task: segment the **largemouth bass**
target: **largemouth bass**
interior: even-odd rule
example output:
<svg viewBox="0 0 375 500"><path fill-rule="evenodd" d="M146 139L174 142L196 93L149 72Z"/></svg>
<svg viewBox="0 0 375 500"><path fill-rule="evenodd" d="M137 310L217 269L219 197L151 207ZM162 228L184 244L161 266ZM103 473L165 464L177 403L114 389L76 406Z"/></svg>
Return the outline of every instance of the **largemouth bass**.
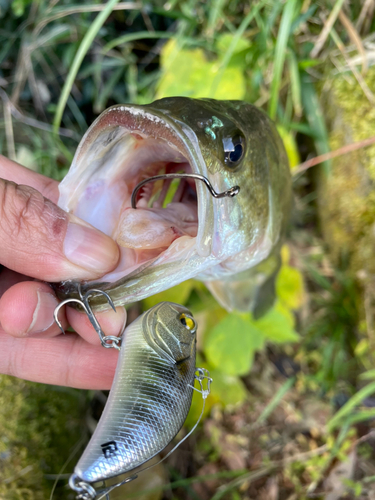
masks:
<svg viewBox="0 0 375 500"><path fill-rule="evenodd" d="M252 310L257 316L272 303L275 277L279 266L279 251L290 209L291 183L287 157L281 140L272 121L260 110L246 102L175 97L158 100L146 106L118 105L105 110L90 127L79 145L69 172L60 185L59 206L85 220L116 240L121 250L121 258L116 269L102 278L100 282L81 283L83 293L92 288L105 290L117 306L142 299L194 277L203 280L220 303L228 309ZM146 184L141 190L136 209L131 209L131 194L139 182L154 175L175 172L195 173L205 176L219 193L237 185L241 188L239 194L232 198L214 199L202 183L189 179L181 182L169 204L165 204L170 181ZM57 290L61 298L78 297L76 281L61 283ZM106 299L98 295L92 302L97 311L108 308Z"/></svg>
<svg viewBox="0 0 375 500"><path fill-rule="evenodd" d="M164 302L155 306L139 317L125 330L113 384L103 413L91 439L74 470L70 483L73 489L80 493L87 492L87 498L96 498L97 493L90 484L108 479L130 471L144 464L165 448L171 442L183 425L191 405L196 367L196 323L189 310L182 306L169 302Z"/></svg>

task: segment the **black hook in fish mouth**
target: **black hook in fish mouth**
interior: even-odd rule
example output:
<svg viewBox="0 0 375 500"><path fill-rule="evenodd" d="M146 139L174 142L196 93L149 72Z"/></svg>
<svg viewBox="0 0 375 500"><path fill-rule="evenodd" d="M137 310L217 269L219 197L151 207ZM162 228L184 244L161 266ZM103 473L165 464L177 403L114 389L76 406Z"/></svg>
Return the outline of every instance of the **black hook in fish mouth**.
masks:
<svg viewBox="0 0 375 500"><path fill-rule="evenodd" d="M233 197L237 195L240 191L240 187L236 185L225 191L220 193L216 192L209 180L204 176L199 174L177 173L172 173L168 174L162 174L150 177L138 183L132 192L131 199L131 207L136 210L136 198L139 191L145 184L159 180L178 179L182 179L189 178L202 181L206 186L212 196L215 198Z"/></svg>

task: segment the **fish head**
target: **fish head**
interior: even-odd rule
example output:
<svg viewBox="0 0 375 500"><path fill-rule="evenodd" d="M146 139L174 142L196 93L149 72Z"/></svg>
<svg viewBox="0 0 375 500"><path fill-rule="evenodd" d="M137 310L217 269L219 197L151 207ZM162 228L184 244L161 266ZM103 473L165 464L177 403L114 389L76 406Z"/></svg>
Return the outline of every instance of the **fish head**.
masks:
<svg viewBox="0 0 375 500"><path fill-rule="evenodd" d="M98 281L81 284L83 292L91 288L100 288L108 293L116 305L139 300L193 277L216 279L251 267L265 258L279 240L284 228L290 199L290 176L284 148L273 124L265 114L254 106L240 101L222 101L174 97L159 100L146 106L118 105L103 112L89 129L81 141L68 174L60 185L59 205L65 210L80 217L116 240L121 250L121 257L116 269ZM149 183L140 191L135 209L131 208L131 194L139 182L158 174L177 172L194 173L206 177L217 192L223 192L234 186L240 186L239 194L231 198L215 199L203 183L190 179L182 181L171 199L165 205L169 182ZM61 297L77 296L77 282L69 281L59 285L58 290ZM92 306L104 310L108 305L102 297L97 297Z"/></svg>
<svg viewBox="0 0 375 500"><path fill-rule="evenodd" d="M143 324L143 331L148 344L157 352L173 364L178 363L190 358L195 355L196 333L197 325L190 311L181 305L170 302L163 302L153 307L144 315Z"/></svg>

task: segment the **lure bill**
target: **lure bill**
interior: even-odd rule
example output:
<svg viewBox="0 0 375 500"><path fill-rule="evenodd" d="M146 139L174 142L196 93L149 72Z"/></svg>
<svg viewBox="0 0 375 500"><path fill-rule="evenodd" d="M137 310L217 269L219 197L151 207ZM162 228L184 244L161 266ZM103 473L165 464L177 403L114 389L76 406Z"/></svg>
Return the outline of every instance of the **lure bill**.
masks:
<svg viewBox="0 0 375 500"><path fill-rule="evenodd" d="M211 380L205 370L196 368L196 335L197 325L190 311L181 305L169 302L162 302L146 312L126 328L123 334L118 362L112 387L103 413L92 437L75 468L69 484L78 494L77 499L89 500L106 495L113 487L97 491L92 484L129 472L131 476L115 486L136 478L130 472L143 465L159 453L172 441L183 425L190 408L193 394L195 378L200 383L203 400L207 397ZM203 389L203 379L208 380L208 390Z"/></svg>

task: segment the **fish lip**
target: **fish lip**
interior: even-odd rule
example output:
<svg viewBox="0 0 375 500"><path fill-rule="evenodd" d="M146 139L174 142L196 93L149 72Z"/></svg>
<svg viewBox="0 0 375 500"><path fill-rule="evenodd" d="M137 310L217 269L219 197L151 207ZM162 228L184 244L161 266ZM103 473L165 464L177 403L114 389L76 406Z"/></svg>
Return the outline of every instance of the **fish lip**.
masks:
<svg viewBox="0 0 375 500"><path fill-rule="evenodd" d="M154 108L151 104L146 106L129 104L119 104L111 107L104 111L93 123L85 133L78 147L72 163L71 170L78 168L80 161L90 146L106 126L119 126L135 132L139 132L169 142L168 137L170 131L172 135L180 144L172 143L187 159L193 172L209 178L210 176L199 145L198 137L192 128L176 118L169 116L168 111L164 112ZM211 254L213 242L213 232L204 223L208 210L211 214L214 210L213 199L202 182L196 182L198 225L198 230L195 239L195 245L198 255L207 256ZM152 124L157 125L158 129L162 126L167 138L161 134L148 133L147 128L140 124L140 119L146 120ZM64 186L64 179L59 186L60 194L59 205L66 211L67 205L61 197L61 191L60 186Z"/></svg>

